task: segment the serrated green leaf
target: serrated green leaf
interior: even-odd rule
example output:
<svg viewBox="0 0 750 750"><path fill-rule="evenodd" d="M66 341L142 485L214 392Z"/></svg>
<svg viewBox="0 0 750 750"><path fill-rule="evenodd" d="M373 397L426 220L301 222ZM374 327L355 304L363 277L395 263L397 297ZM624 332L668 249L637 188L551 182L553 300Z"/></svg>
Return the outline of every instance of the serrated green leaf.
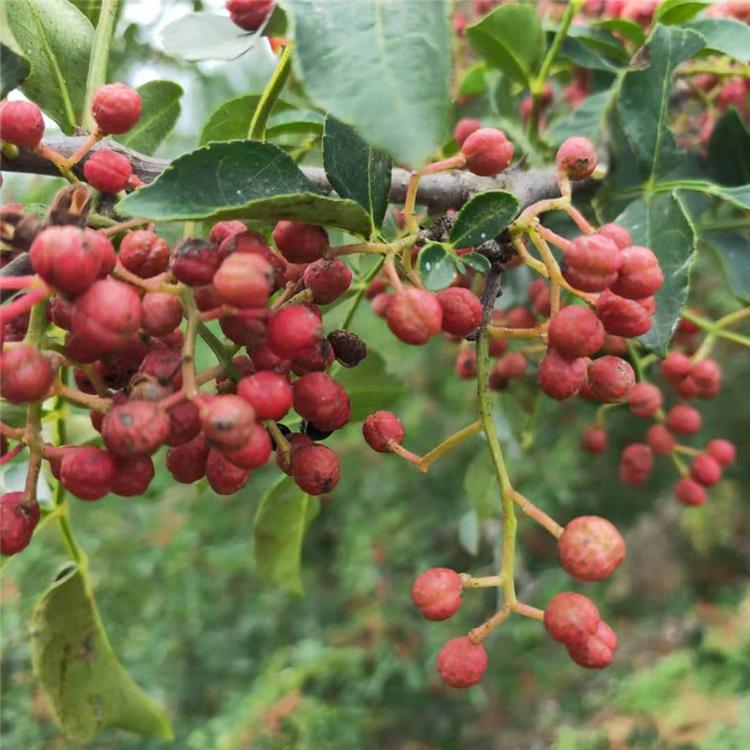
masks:
<svg viewBox="0 0 750 750"><path fill-rule="evenodd" d="M615 92L610 89L587 97L582 104L567 115L552 122L546 136L547 141L554 146L558 146L568 138L577 135L585 136L595 144L599 144L603 137L609 105L613 102Z"/></svg>
<svg viewBox="0 0 750 750"><path fill-rule="evenodd" d="M180 100L183 93L182 87L172 81L162 80L153 80L137 88L142 100L142 108L141 115L137 123L128 133L115 137L117 141L137 151L147 154L152 154L172 130L180 114L181 109Z"/></svg>
<svg viewBox="0 0 750 750"><path fill-rule="evenodd" d="M30 72L30 65L26 58L16 53L9 47L4 44L0 43L0 59L2 63L0 66L0 98L4 98L12 90L20 85L28 76Z"/></svg>
<svg viewBox="0 0 750 750"><path fill-rule="evenodd" d="M501 70L514 81L528 85L535 65L541 60L545 47L544 34L535 8L529 4L514 3L501 6L475 24L466 28L466 35L472 47L488 64Z"/></svg>
<svg viewBox="0 0 750 750"><path fill-rule="evenodd" d="M705 39L707 48L727 55L743 63L748 63L750 59L750 26L736 19L724 18L703 18L687 24L685 28L695 31Z"/></svg>
<svg viewBox="0 0 750 750"><path fill-rule="evenodd" d="M456 267L453 256L441 244L431 243L426 245L421 249L417 258L417 269L426 288L433 291L437 291L447 288L453 281L456 275Z"/></svg>
<svg viewBox="0 0 750 750"><path fill-rule="evenodd" d="M400 163L420 165L446 140L450 100L449 87L451 44L449 29L450 3L446 0L426 2L403 2L399 0L314 0L282 0L295 44L293 61L296 73L314 103L341 121L354 127L367 143L382 149Z"/></svg>
<svg viewBox="0 0 750 750"><path fill-rule="evenodd" d="M749 232L729 231L711 231L703 234L701 240L714 250L720 258L728 285L734 294L745 302L750 301L750 236Z"/></svg>
<svg viewBox="0 0 750 750"><path fill-rule="evenodd" d="M135 683L117 659L105 633L85 574L73 563L66 566L40 600L33 613L31 628L32 661L34 672L46 696L56 722L67 736L77 742L90 743L100 730L106 727L118 727L138 734L167 740L173 737L167 713Z"/></svg>
<svg viewBox="0 0 750 750"><path fill-rule="evenodd" d="M43 111L56 122L66 134L70 134L79 122L83 105L93 32L93 28L87 17L66 0L46 0L42 4L36 0L5 0L5 11L9 28L20 49L31 65L31 72L21 88L25 95L38 104Z"/></svg>
<svg viewBox="0 0 750 750"><path fill-rule="evenodd" d="M488 190L473 197L462 207L451 229L449 239L454 248L474 247L498 236L513 220L518 214L520 208L518 200L513 194L499 190Z"/></svg>
<svg viewBox="0 0 750 750"><path fill-rule="evenodd" d="M272 584L292 592L302 594L303 590L300 571L303 540L307 528L313 516L315 505L312 498L297 487L291 478L283 477L268 490L260 501L253 525L254 555L259 572Z"/></svg>
<svg viewBox="0 0 750 750"><path fill-rule="evenodd" d="M386 360L376 351L370 350L364 360L354 368L345 368L338 371L335 377L345 388L350 398L352 409L351 422L360 421L375 411L391 408L405 392L405 388L403 384L398 378L387 371Z"/></svg>
<svg viewBox="0 0 750 750"><path fill-rule="evenodd" d="M709 144L709 167L713 178L721 184L731 186L740 186L750 184L750 130L735 108L730 108L716 123L712 132Z"/></svg>
<svg viewBox="0 0 750 750"><path fill-rule="evenodd" d="M470 505L482 520L497 515L499 508L499 489L495 472L491 462L485 451L479 451L470 462L464 476L463 487Z"/></svg>
<svg viewBox="0 0 750 750"><path fill-rule="evenodd" d="M639 339L651 350L662 355L666 353L667 348L687 300L690 272L695 256L695 233L677 193L667 193L648 194L632 203L616 220L630 231L634 244L650 247L657 256L664 274L664 283L656 295L657 306L651 330Z"/></svg>
<svg viewBox="0 0 750 750"><path fill-rule="evenodd" d="M356 200L371 217L373 232L381 226L388 204L391 181L392 160L385 153L368 145L354 129L328 115L325 122L323 142L323 159L325 171L332 186L341 197Z"/></svg>
<svg viewBox="0 0 750 750"><path fill-rule="evenodd" d="M616 108L616 131L613 140L619 147L620 158L615 160L617 170L622 165L629 173L628 180L646 181L653 182L673 168L683 156L683 152L678 149L673 136L667 125L671 87L669 83L676 66L703 48L703 38L695 32L676 27L668 27L657 25L653 31L646 46L639 53L634 61L635 68L624 75Z"/></svg>
<svg viewBox="0 0 750 750"><path fill-rule="evenodd" d="M477 272L481 274L487 273L490 269L491 265L489 259L485 256L478 253L469 253L464 255L460 256L460 260Z"/></svg>
<svg viewBox="0 0 750 750"><path fill-rule="evenodd" d="M657 7L654 14L654 23L661 23L667 25L682 24L692 19L707 6L711 4L711 0L664 0Z"/></svg>
<svg viewBox="0 0 750 750"><path fill-rule="evenodd" d="M263 39L259 34L246 32L232 22L229 16L221 16L207 12L195 12L184 16L169 24L161 31L161 38L165 52L174 57L191 62L210 60L234 60Z"/></svg>
<svg viewBox="0 0 750 750"><path fill-rule="evenodd" d="M250 141L232 141L223 143L212 143L176 158L154 182L133 192L118 203L118 211L123 215L163 221L240 218L274 221L284 218L337 227L362 235L368 234L370 229L369 216L356 202L324 196L305 176L290 157L273 144Z"/></svg>

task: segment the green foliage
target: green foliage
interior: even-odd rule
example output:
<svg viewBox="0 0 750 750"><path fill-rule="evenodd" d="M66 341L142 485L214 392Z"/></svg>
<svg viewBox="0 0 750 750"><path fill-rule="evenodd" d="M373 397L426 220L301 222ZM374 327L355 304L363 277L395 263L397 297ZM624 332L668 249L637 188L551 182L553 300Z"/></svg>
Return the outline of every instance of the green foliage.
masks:
<svg viewBox="0 0 750 750"><path fill-rule="evenodd" d="M234 24L229 17L206 12L196 12L182 17L165 27L162 33L162 42L167 53L180 59L193 62L209 60L233 60L249 50L261 39L260 35L247 33Z"/></svg>
<svg viewBox="0 0 750 750"><path fill-rule="evenodd" d="M252 141L209 144L176 159L154 182L120 201L118 208L123 215L144 217L161 221L242 218L271 221L283 218L322 223L366 235L369 230L369 219L364 210L355 201L334 199L323 195L304 175L289 156L274 145Z"/></svg>
<svg viewBox="0 0 750 750"><path fill-rule="evenodd" d="M517 215L519 211L519 203L517 198L510 193L498 190L488 190L472 198L462 207L457 216L449 237L451 244L457 249L479 245L498 236L511 222Z"/></svg>
<svg viewBox="0 0 750 750"><path fill-rule="evenodd" d="M28 77L30 70L30 65L27 59L17 53L12 49L4 44L0 43L0 57L3 62L2 67L0 67L0 98L4 98L8 93L19 85Z"/></svg>
<svg viewBox="0 0 750 750"><path fill-rule="evenodd" d="M142 735L172 739L169 717L134 682L117 660L104 631L85 573L71 563L59 573L51 586L42 596L35 610L31 626L34 673L50 702L56 721L70 738L82 742L90 742L102 728L116 726Z"/></svg>
<svg viewBox="0 0 750 750"><path fill-rule="evenodd" d="M382 149L397 161L420 165L445 140L449 105L450 43L447 0L394 5L373 0L330 0L317 6L312 14L307 0L282 0L281 4L289 16L291 32L295 40L295 69L309 96L335 118L354 127L367 142Z"/></svg>
<svg viewBox="0 0 750 750"><path fill-rule="evenodd" d="M2 33L12 35L21 51L31 62L31 75L25 80L22 89L27 96L38 104L61 128L66 133L72 133L80 118L83 106L89 58L93 34L91 23L77 8L66 0L45 0L44 4L30 0L7 0L4 9L8 26Z"/></svg>

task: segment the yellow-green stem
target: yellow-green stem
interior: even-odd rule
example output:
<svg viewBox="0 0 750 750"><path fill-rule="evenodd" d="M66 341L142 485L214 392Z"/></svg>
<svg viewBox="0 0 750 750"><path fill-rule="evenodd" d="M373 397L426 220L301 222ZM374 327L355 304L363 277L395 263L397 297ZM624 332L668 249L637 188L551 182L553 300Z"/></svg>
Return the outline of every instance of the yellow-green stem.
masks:
<svg viewBox="0 0 750 750"><path fill-rule="evenodd" d="M453 449L466 439L482 431L482 424L479 420L456 432L427 453L423 455L419 462L419 467L421 471L427 471L432 464L441 457Z"/></svg>
<svg viewBox="0 0 750 750"><path fill-rule="evenodd" d="M283 51L272 75L262 94L252 117L247 136L248 140L265 140L265 133L268 120L274 106L279 98L291 71L291 46L286 46Z"/></svg>

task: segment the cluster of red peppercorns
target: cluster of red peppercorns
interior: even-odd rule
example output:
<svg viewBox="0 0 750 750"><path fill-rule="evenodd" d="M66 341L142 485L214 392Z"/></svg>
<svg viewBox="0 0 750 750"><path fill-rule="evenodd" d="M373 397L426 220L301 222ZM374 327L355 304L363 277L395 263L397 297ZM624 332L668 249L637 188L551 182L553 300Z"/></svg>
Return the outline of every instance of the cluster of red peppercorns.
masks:
<svg viewBox="0 0 750 750"><path fill-rule="evenodd" d="M553 597L544 612L544 625L551 637L565 645L572 659L581 666L597 669L604 668L612 662L617 646L617 638L609 626L601 620L598 609L591 600L579 594L565 592ZM582 581L596 581L610 576L623 560L625 553L625 542L615 527L608 520L595 516L583 516L574 519L565 527L558 541L559 560L568 574ZM452 617L461 606L465 579L454 570L446 568L432 568L417 576L412 588L412 600L426 619L440 621ZM470 687L480 681L488 666L488 656L477 629L468 635L450 639L442 648L437 658L437 669L445 683L456 688Z"/></svg>
<svg viewBox="0 0 750 750"><path fill-rule="evenodd" d="M318 495L334 490L342 472L335 452L319 442L348 423L352 409L345 388L326 371L337 360L346 367L355 366L366 354L366 346L353 332L339 330L326 337L319 304L328 304L346 292L353 278L346 262L326 256L329 240L323 227L282 220L273 228L274 249L263 235L248 230L242 222L228 221L214 225L208 238L186 238L171 248L151 227L127 232L116 247L103 232L73 224L40 226L28 249L32 269L49 291L46 317L63 340L52 349L20 342L29 320L3 320L4 347L0 359L0 396L18 405L38 402L64 389L64 396L90 409L92 424L101 435L102 445L44 445L44 457L63 486L81 500L95 501L110 493L128 496L143 495L154 477L153 454L166 445L166 466L177 482L192 483L204 477L218 494L235 493L249 481L253 470L268 462L275 449L277 465L307 493ZM180 325L189 314L185 299L192 299L194 322L217 319L227 339L246 351L205 377L195 373ZM21 493L7 493L2 500L2 554L13 554L27 545L39 517L39 506ZM293 410L303 421L299 432L293 433L279 423ZM70 366L77 391L58 380L60 366ZM215 379L215 393L199 391L196 386ZM196 383L185 383L186 365Z"/></svg>

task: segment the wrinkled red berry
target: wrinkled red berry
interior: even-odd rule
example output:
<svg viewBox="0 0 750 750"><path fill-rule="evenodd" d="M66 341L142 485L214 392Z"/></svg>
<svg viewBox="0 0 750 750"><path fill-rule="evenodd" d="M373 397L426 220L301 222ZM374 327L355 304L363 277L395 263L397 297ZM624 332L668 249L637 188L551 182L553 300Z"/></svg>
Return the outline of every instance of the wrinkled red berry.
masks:
<svg viewBox="0 0 750 750"><path fill-rule="evenodd" d="M678 383L689 374L693 366L689 357L681 352L672 352L665 358L661 364L661 373L667 381L673 384Z"/></svg>
<svg viewBox="0 0 750 750"><path fill-rule="evenodd" d="M352 274L348 265L340 259L320 259L308 265L305 269L302 277L305 285L313 294L313 301L318 304L328 304L342 295L350 287L352 280Z"/></svg>
<svg viewBox="0 0 750 750"><path fill-rule="evenodd" d="M235 253L225 259L213 277L213 286L217 294L223 303L243 308L265 306L273 287L273 270L270 264L260 255Z"/></svg>
<svg viewBox="0 0 750 750"><path fill-rule="evenodd" d="M542 391L548 396L557 400L563 400L574 396L582 387L587 376L588 360L584 358L572 359L563 358L554 348L548 348L547 352L539 365L537 376L537 382Z"/></svg>
<svg viewBox="0 0 750 750"><path fill-rule="evenodd" d="M232 451L223 451L225 458L241 468L248 469L252 469L257 468L263 465L269 460L272 450L272 443L271 438L267 430L260 425L256 425L246 443L239 449Z"/></svg>
<svg viewBox="0 0 750 750"><path fill-rule="evenodd" d="M211 448L208 453L205 466L205 472L209 485L216 493L224 495L234 494L247 484L250 478L250 471L240 467L230 461L217 450Z"/></svg>
<svg viewBox="0 0 750 750"><path fill-rule="evenodd" d="M630 234L627 229L615 223L610 223L602 226L597 230L597 234L606 237L611 240L622 250L631 246L632 244L632 239Z"/></svg>
<svg viewBox="0 0 750 750"><path fill-rule="evenodd" d="M658 259L649 248L638 246L632 246L621 251L621 263L617 279L611 287L612 292L622 297L638 300L652 296L661 288L664 278Z"/></svg>
<svg viewBox="0 0 750 750"><path fill-rule="evenodd" d="M0 553L6 557L17 553L24 549L29 543L40 518L40 508L36 502L24 504L24 492L7 492L0 496Z"/></svg>
<svg viewBox="0 0 750 750"><path fill-rule="evenodd" d="M590 292L602 291L610 286L616 280L621 261L621 251L613 241L602 235L581 235L572 240L565 253L565 267L564 276L573 287L580 290Z"/></svg>
<svg viewBox="0 0 750 750"><path fill-rule="evenodd" d="M283 359L291 359L298 353L313 347L323 336L323 330L320 316L307 306L298 304L283 307L274 314L269 321L267 335L267 343L274 354Z"/></svg>
<svg viewBox="0 0 750 750"><path fill-rule="evenodd" d="M251 406L242 398L233 394L228 394L214 397L202 404L199 410L203 431L210 444L219 449L231 451L240 449L247 441L255 428L255 413Z"/></svg>
<svg viewBox="0 0 750 750"><path fill-rule="evenodd" d="M461 145L461 150L466 159L467 169L475 174L482 176L491 176L504 170L510 163L513 157L514 149L513 144L508 141L506 135L502 131L492 128L480 128L467 136Z"/></svg>
<svg viewBox="0 0 750 750"><path fill-rule="evenodd" d="M618 645L616 636L610 627L605 622L600 621L596 633L588 638L580 645L568 648L568 652L573 660L582 667L593 669L604 669L612 663Z"/></svg>
<svg viewBox="0 0 750 750"><path fill-rule="evenodd" d="M208 442L203 434L199 434L188 442L172 448L167 452L166 461L166 466L177 482L187 484L191 484L202 478L205 474L205 469L209 448Z"/></svg>
<svg viewBox="0 0 750 750"><path fill-rule="evenodd" d="M351 408L348 395L341 384L323 372L314 372L304 375L293 384L293 402L295 411L305 419L311 421L319 430L330 431L337 430L348 422L351 415Z"/></svg>
<svg viewBox="0 0 750 750"><path fill-rule="evenodd" d="M599 297L596 304L596 314L602 322L607 333L630 338L642 335L649 331L652 325L652 318L646 309L636 301L627 299L606 290Z"/></svg>
<svg viewBox="0 0 750 750"><path fill-rule="evenodd" d="M366 418L363 424L363 431L364 439L371 448L378 452L390 452L389 442L392 441L400 445L403 441L405 433L403 425L394 413L387 411L377 411Z"/></svg>
<svg viewBox="0 0 750 750"><path fill-rule="evenodd" d="M581 306L571 305L560 309L550 320L548 332L549 345L555 348L559 354L566 358L571 359L593 355L604 345L605 333L602 323L590 309Z"/></svg>
<svg viewBox="0 0 750 750"><path fill-rule="evenodd" d="M337 456L330 448L317 444L312 444L295 449L292 458L291 475L298 487L309 494L318 495L329 493L337 486L341 471Z"/></svg>
<svg viewBox="0 0 750 750"><path fill-rule="evenodd" d="M294 263L309 263L319 259L323 256L328 248L328 235L324 228L316 225L293 221L278 221L272 233L273 239L278 249L287 261Z"/></svg>
<svg viewBox="0 0 750 750"><path fill-rule="evenodd" d="M24 101L5 101L0 108L0 140L22 147L30 149L36 148L42 140L45 128L43 117L40 108L32 102Z"/></svg>
<svg viewBox="0 0 750 750"><path fill-rule="evenodd" d="M121 134L130 130L140 118L142 103L141 98L137 91L122 83L114 83L102 86L96 91L92 103L92 115L100 129L107 134Z"/></svg>
<svg viewBox="0 0 750 750"><path fill-rule="evenodd" d="M165 441L169 432L169 418L166 412L155 402L143 400L135 400L112 408L105 416L102 425L102 434L105 444L110 452L119 458L128 459L144 458L153 454Z"/></svg>
<svg viewBox="0 0 750 750"><path fill-rule="evenodd" d="M451 287L437 293L437 300L442 310L442 330L452 335L463 337L475 329L481 323L483 314L482 304L477 296L468 289L457 287Z"/></svg>
<svg viewBox="0 0 750 750"><path fill-rule="evenodd" d="M653 416L662 406L662 394L660 389L656 386L647 382L639 382L633 386L628 397L628 405L631 412L636 415L645 418Z"/></svg>
<svg viewBox="0 0 750 750"><path fill-rule="evenodd" d="M190 401L184 400L168 409L167 413L169 418L169 431L165 440L166 444L171 447L179 446L188 442L198 435L201 429L201 422L198 408Z"/></svg>
<svg viewBox="0 0 750 750"><path fill-rule="evenodd" d="M669 430L674 433L682 435L688 435L697 433L702 428L702 419L700 413L692 407L686 404L678 404L668 411L666 416L665 423Z"/></svg>
<svg viewBox="0 0 750 750"><path fill-rule="evenodd" d="M453 132L453 136L459 147L462 146L467 137L481 128L481 122L473 118L462 118L456 125Z"/></svg>
<svg viewBox="0 0 750 750"><path fill-rule="evenodd" d="M323 372L333 363L335 356L333 348L326 337L317 342L311 347L302 351L297 352L291 362L291 368L294 374L301 376L313 372Z"/></svg>
<svg viewBox="0 0 750 750"><path fill-rule="evenodd" d="M415 345L423 345L433 336L440 332L442 324L442 309L435 294L424 290L412 288L393 295L388 306L386 316L388 325L392 332L401 340L408 344Z"/></svg>
<svg viewBox="0 0 750 750"><path fill-rule="evenodd" d="M622 358L608 355L592 360L588 368L588 392L593 399L604 403L615 403L626 399L635 383L635 374L631 365Z"/></svg>
<svg viewBox="0 0 750 750"><path fill-rule="evenodd" d="M622 452L620 462L618 469L618 475L621 481L632 486L636 486L646 481L653 467L653 455L650 446L642 443L634 443L625 447Z"/></svg>
<svg viewBox="0 0 750 750"><path fill-rule="evenodd" d="M237 394L248 402L255 409L256 418L260 420L272 419L276 421L282 419L291 408L293 399L292 388L287 377L271 371L261 371L241 379L237 386Z"/></svg>
<svg viewBox="0 0 750 750"><path fill-rule="evenodd" d="M527 369L528 363L525 356L519 352L509 352L501 357L496 361L492 371L493 375L506 381L513 379L522 377L525 373Z"/></svg>
<svg viewBox="0 0 750 750"><path fill-rule="evenodd" d="M142 317L141 324L144 331L152 336L164 336L170 333L178 327L182 319L183 308L179 297L171 294L159 292L150 292L145 294L142 300Z"/></svg>
<svg viewBox="0 0 750 750"><path fill-rule="evenodd" d="M116 474L116 466L111 456L105 451L99 448L91 446L86 446L68 449L60 464L60 480L63 486L74 495L80 499L88 501L100 499L111 491Z"/></svg>
<svg viewBox="0 0 750 750"><path fill-rule="evenodd" d="M437 566L420 574L414 582L411 592L412 601L419 608L426 619L437 621L448 619L460 608L462 600L462 582L458 573L451 569Z"/></svg>
<svg viewBox="0 0 750 750"><path fill-rule="evenodd" d="M118 193L127 187L133 172L130 162L126 156L110 149L102 149L94 152L86 160L83 168L85 180L95 189L103 193Z"/></svg>
<svg viewBox="0 0 750 750"><path fill-rule="evenodd" d="M26 403L42 400L47 394L54 380L54 373L49 361L39 350L34 347L24 344L19 344L0 353L0 394L7 400L13 403Z"/></svg>
<svg viewBox="0 0 750 750"><path fill-rule="evenodd" d="M214 224L209 234L209 240L213 243L219 245L228 237L235 234L241 233L246 231L246 226L242 221L236 220L229 220L225 221L220 221Z"/></svg>
<svg viewBox="0 0 750 750"><path fill-rule="evenodd" d="M487 668L488 662L487 652L481 643L475 645L466 635L450 639L442 648L436 660L436 665L441 678L447 685L457 688L467 688L480 682Z"/></svg>
<svg viewBox="0 0 750 750"><path fill-rule="evenodd" d="M202 286L210 284L221 262L222 258L216 245L206 240L199 238L188 238L181 241L174 246L170 263L172 272L177 280L191 286Z"/></svg>
<svg viewBox="0 0 750 750"><path fill-rule="evenodd" d="M730 465L735 461L736 455L736 446L731 442L724 439L712 439L708 444L706 448L707 453L722 466L726 466Z"/></svg>
<svg viewBox="0 0 750 750"><path fill-rule="evenodd" d="M238 344L248 347L248 350L253 350L262 345L266 339L267 329L266 321L260 319L253 314L241 314L225 316L220 319L220 326L222 331L229 339Z"/></svg>
<svg viewBox="0 0 750 750"><path fill-rule="evenodd" d="M618 567L625 555L625 543L618 531L608 520L597 516L580 516L568 523L558 541L558 548L561 565L570 575L581 580L592 581L608 577Z"/></svg>
<svg viewBox="0 0 750 750"><path fill-rule="evenodd" d="M148 457L129 460L115 459L115 474L112 484L111 492L124 497L140 496L144 494L155 476L155 472L152 460Z"/></svg>
<svg viewBox="0 0 750 750"><path fill-rule="evenodd" d="M169 267L170 257L169 247L166 241L150 230L136 230L126 235L120 243L118 259L126 269L142 278L150 278L166 271Z"/></svg>
<svg viewBox="0 0 750 750"><path fill-rule="evenodd" d="M695 480L688 477L682 477L675 485L674 492L678 501L685 505L692 506L698 506L704 504L706 500L706 491L704 486Z"/></svg>
<svg viewBox="0 0 750 750"><path fill-rule="evenodd" d="M597 607L590 599L580 594L572 592L561 592L551 599L544 611L544 627L552 638L569 646L576 646L581 644L596 633L601 618Z"/></svg>

